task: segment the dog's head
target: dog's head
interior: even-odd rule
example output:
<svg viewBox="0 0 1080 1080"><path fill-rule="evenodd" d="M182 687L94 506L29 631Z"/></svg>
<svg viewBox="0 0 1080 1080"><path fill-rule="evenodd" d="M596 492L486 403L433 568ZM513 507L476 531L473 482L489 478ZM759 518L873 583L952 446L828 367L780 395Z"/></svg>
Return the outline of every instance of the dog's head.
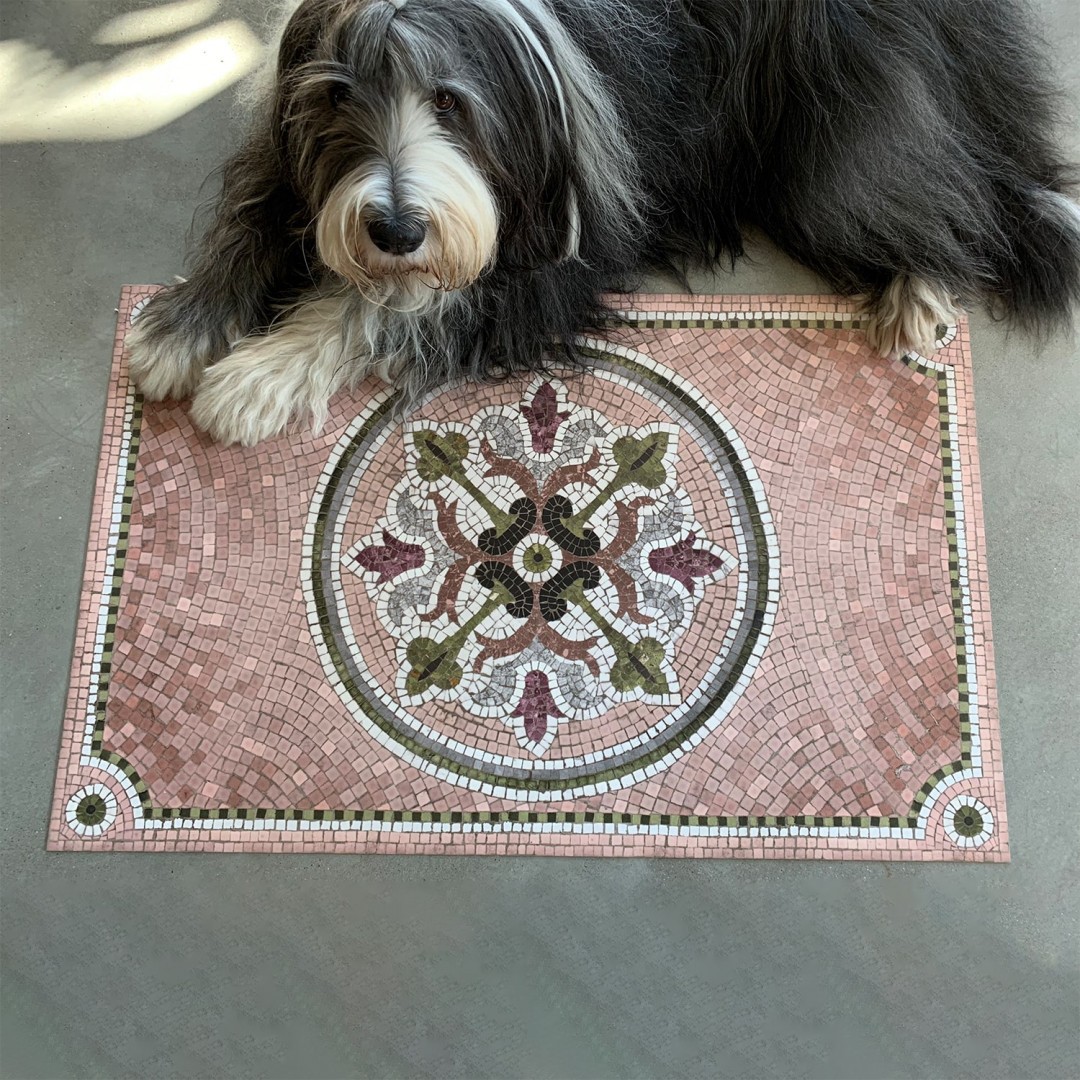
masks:
<svg viewBox="0 0 1080 1080"><path fill-rule="evenodd" d="M303 0L286 26L280 44L274 114L281 153L292 182L313 212L318 253L327 265L373 298L421 303L430 290L456 290L467 286L498 258L516 266L535 266L580 256L584 234L622 235L640 219L640 203L633 161L602 80L542 0Z"/></svg>

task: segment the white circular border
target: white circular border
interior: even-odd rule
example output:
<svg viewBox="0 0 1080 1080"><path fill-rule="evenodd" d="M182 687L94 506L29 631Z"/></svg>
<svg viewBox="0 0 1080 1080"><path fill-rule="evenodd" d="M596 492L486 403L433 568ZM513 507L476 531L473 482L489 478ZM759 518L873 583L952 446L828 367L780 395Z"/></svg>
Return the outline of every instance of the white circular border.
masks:
<svg viewBox="0 0 1080 1080"><path fill-rule="evenodd" d="M308 608L309 624L327 679L356 721L379 743L424 774L493 797L525 802L549 802L599 794L633 785L662 772L701 743L725 719L748 686L770 640L779 601L779 549L764 487L744 443L720 411L686 380L640 351L601 340L585 339L583 346L634 362L656 373L690 398L720 428L735 452L755 498L769 559L763 621L752 650L735 685L720 706L673 750L654 762L613 779L545 791L478 780L438 766L403 746L367 716L339 677L323 638L314 596L312 577L314 536L318 513L330 480L340 460L366 422L394 394L391 388L382 393L348 426L333 449L313 493L305 533L301 581ZM380 696L381 704L412 730L479 759L482 764L499 764L540 774L560 768L581 767L632 749L666 730L699 701L706 685L729 654L734 639L729 629L723 645L694 692L658 724L624 742L580 758L537 761L482 752L451 739L424 724L387 697ZM371 677L352 632L347 610L340 612L343 634L359 671ZM736 537L740 559L737 610L745 605L747 586L744 538L737 530ZM332 545L331 592L339 592L341 539L338 529ZM663 408L671 405L646 386L627 382L629 388ZM726 476L718 472L729 507L738 522ZM389 426L378 435L371 450L379 450L391 433ZM420 403L419 409L446 391L435 390ZM682 428L696 434L696 425L683 418ZM597 372L606 378L627 381L617 373ZM354 474L350 487L358 482Z"/></svg>
<svg viewBox="0 0 1080 1080"><path fill-rule="evenodd" d="M102 783L95 783L81 788L70 797L65 806L65 818L67 826L82 837L91 837L101 835L109 829L116 822L118 807L117 800L111 789ZM85 798L92 795L100 797L105 804L105 816L101 822L96 825L86 825L79 821L76 812L79 805Z"/></svg>
<svg viewBox="0 0 1080 1080"><path fill-rule="evenodd" d="M943 822L946 834L955 845L962 848L974 848L982 846L990 839L994 831L994 821L992 812L981 800L967 795L959 795L946 804L944 811ZM952 823L955 814L962 806L971 806L979 813L983 821L983 831L977 836L967 837L958 833Z"/></svg>

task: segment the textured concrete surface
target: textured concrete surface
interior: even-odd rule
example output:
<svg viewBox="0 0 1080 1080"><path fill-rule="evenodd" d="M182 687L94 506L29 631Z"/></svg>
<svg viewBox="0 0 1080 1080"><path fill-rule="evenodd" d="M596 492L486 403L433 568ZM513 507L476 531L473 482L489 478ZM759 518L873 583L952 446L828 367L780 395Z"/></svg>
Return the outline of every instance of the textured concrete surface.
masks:
<svg viewBox="0 0 1080 1080"><path fill-rule="evenodd" d="M1080 367L1075 342L1058 338L1040 352L979 316L973 321L976 385L1013 859L1007 866L769 865L474 859L46 855L43 841L68 669L118 288L122 282L166 280L180 269L179 250L200 183L230 145L230 95L226 93L143 138L111 142L24 142L3 151L2 589L2 1074L6 1077L292 1077L397 1076L1066 1077L1078 1075L1078 704ZM135 5L128 0L8 0L2 36L50 48L69 65L114 54L90 41L96 27ZM1040 0L1041 13L1068 80L1071 149L1079 157L1080 14L1072 0ZM819 291L820 282L774 253L761 247L737 273L697 284L717 291ZM256 27L263 3L223 4Z"/></svg>

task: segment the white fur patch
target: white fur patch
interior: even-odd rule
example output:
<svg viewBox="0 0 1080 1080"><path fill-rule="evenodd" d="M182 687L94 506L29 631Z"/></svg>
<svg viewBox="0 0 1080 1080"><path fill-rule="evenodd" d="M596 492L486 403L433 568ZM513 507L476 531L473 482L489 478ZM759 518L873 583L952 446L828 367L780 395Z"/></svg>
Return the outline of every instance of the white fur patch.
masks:
<svg viewBox="0 0 1080 1080"><path fill-rule="evenodd" d="M194 423L220 442L250 446L281 433L293 418L307 417L314 431L323 428L330 397L342 386L370 371L370 352L355 355L347 328L345 299L337 296L308 301L298 306L267 334L245 337L226 358L208 369L196 393L191 412Z"/></svg>
<svg viewBox="0 0 1080 1080"><path fill-rule="evenodd" d="M636 164L625 137L621 117L605 89L602 77L544 0L474 0L498 14L517 34L534 69L538 63L556 95L562 126L576 148L578 170L585 188L579 195L593 207L607 209L615 220L641 221L641 198L637 187ZM608 3L608 13L612 19L626 20L626 29L641 35L649 30L632 11L617 3ZM564 256L572 259L579 254L580 224L575 193ZM546 47L532 28L530 18L541 28L550 45Z"/></svg>
<svg viewBox="0 0 1080 1080"><path fill-rule="evenodd" d="M1080 204L1063 194L1056 192L1044 191L1039 194L1048 215L1058 220L1066 227L1080 234Z"/></svg>
<svg viewBox="0 0 1080 1080"><path fill-rule="evenodd" d="M136 321L126 337L125 346L129 372L134 382L146 400L151 401L186 398L194 391L211 356L211 343L208 335L193 336L181 333L166 335L151 332L148 323Z"/></svg>

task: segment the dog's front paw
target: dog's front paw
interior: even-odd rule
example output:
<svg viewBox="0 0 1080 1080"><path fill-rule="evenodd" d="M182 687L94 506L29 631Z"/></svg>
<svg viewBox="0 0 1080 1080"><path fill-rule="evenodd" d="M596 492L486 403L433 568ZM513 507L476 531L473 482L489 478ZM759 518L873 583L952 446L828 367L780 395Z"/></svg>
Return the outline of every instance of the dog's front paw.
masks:
<svg viewBox="0 0 1080 1080"><path fill-rule="evenodd" d="M872 349L885 358L897 358L910 353L928 357L936 350L943 328L954 324L960 314L951 294L939 284L908 276L900 276L893 280L879 299L866 309L866 334Z"/></svg>
<svg viewBox="0 0 1080 1080"><path fill-rule="evenodd" d="M193 393L205 369L221 352L219 336L197 329L197 321L185 316L183 298L169 291L154 298L136 319L126 338L125 345L129 372L136 386L145 398L151 401L186 398Z"/></svg>
<svg viewBox="0 0 1080 1080"><path fill-rule="evenodd" d="M280 434L288 425L295 403L294 394L280 383L257 359L258 346L245 342L231 355L206 371L193 401L191 416L194 423L217 441L227 445L238 443L245 446L251 446Z"/></svg>

